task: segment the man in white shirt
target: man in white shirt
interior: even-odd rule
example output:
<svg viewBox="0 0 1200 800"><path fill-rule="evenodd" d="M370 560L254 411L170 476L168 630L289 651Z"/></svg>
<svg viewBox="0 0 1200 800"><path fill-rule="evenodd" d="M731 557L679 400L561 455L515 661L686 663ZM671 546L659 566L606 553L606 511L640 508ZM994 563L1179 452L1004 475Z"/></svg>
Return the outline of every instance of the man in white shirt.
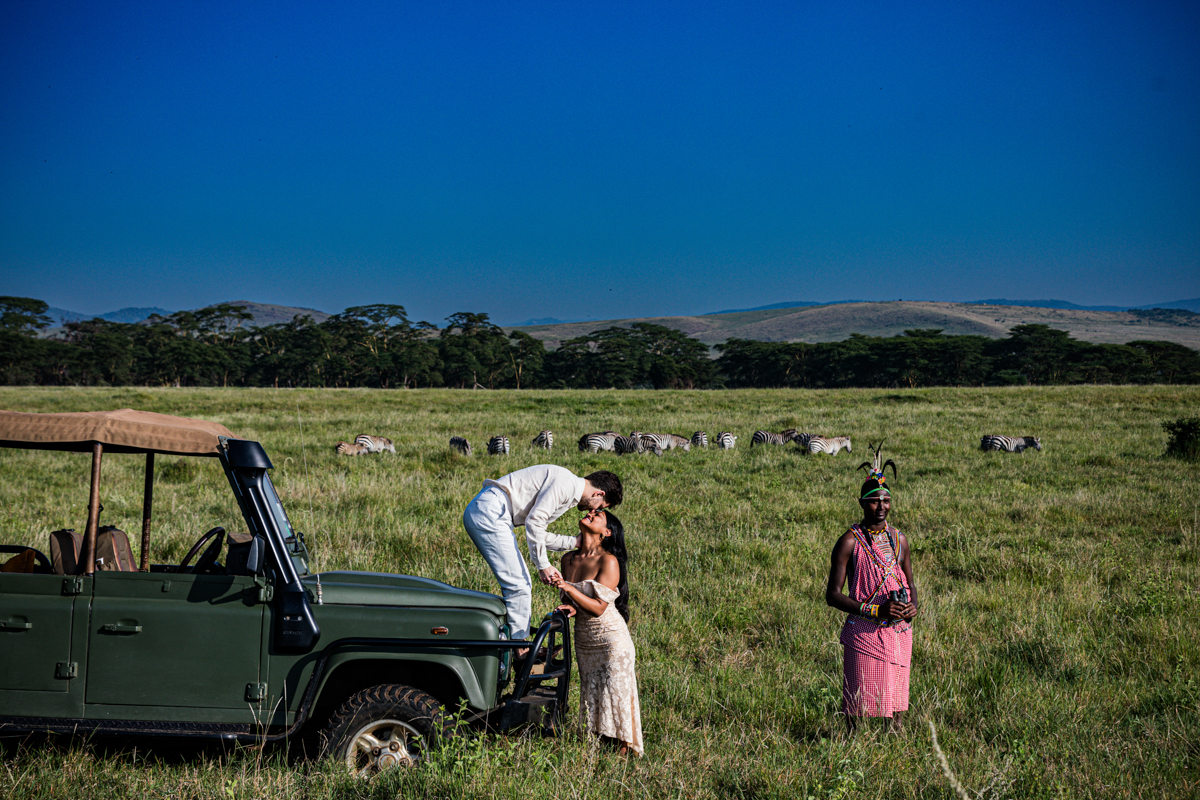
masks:
<svg viewBox="0 0 1200 800"><path fill-rule="evenodd" d="M532 585L530 575L515 538L515 527L524 526L529 554L543 583L548 584L562 577L547 559L547 550L564 551L576 548L576 536L550 534L546 527L573 507L585 511L618 506L624 497L619 477L609 471L599 471L582 478L557 465L536 465L485 482L482 489L468 505L463 516L464 528L491 568L501 588L507 610L512 640L528 638L531 612Z"/></svg>

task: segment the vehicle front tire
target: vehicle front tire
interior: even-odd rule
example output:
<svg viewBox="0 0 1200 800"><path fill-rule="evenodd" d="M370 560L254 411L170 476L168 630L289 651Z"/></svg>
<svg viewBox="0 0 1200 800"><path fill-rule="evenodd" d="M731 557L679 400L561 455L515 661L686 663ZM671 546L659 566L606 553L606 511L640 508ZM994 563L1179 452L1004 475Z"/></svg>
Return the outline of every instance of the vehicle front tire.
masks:
<svg viewBox="0 0 1200 800"><path fill-rule="evenodd" d="M352 774L368 777L389 768L415 765L421 762L432 747L453 734L453 726L435 698L427 693L408 686L396 684L381 684L364 689L349 697L332 716L324 729L322 755L335 758L344 763Z"/></svg>

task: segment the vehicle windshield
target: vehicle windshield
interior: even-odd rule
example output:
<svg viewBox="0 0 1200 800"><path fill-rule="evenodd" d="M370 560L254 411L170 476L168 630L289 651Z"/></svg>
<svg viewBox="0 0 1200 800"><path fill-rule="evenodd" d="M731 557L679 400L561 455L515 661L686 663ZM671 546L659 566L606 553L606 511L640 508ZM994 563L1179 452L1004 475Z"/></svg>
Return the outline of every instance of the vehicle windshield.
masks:
<svg viewBox="0 0 1200 800"><path fill-rule="evenodd" d="M308 552L306 546L301 537L293 528L269 476L264 473L262 480L264 494L273 517L285 541L295 569L299 576L309 575L308 562Z"/></svg>

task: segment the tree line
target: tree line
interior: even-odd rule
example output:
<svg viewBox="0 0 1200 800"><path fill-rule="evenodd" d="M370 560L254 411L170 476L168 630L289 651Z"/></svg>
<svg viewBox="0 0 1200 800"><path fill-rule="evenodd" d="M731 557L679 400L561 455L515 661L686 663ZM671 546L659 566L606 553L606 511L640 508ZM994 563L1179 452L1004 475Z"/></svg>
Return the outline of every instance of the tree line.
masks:
<svg viewBox="0 0 1200 800"><path fill-rule="evenodd" d="M1200 383L1200 351L1165 341L1135 341L1123 345L1086 343L1045 325L1016 325L1003 340L973 335L946 335L938 329L910 330L892 338L854 335L843 341L812 344L731 339L711 349L679 331L650 323L606 328L563 341L554 351L521 330L506 333L482 313L455 313L441 327L409 319L403 305L378 304L348 308L319 323L304 315L285 323L255 327L245 307L229 304L159 316L134 325L97 319L66 323L56 336L44 336L51 323L46 302L30 298L0 297L0 377L6 385L84 385L336 387L415 388L775 388L897 387L1103 383Z"/></svg>

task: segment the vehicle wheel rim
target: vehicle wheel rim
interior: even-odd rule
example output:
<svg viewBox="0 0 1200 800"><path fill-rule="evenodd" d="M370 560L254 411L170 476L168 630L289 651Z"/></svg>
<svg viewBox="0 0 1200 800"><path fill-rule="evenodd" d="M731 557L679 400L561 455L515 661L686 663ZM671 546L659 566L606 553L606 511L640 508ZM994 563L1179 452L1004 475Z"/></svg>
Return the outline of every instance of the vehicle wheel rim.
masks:
<svg viewBox="0 0 1200 800"><path fill-rule="evenodd" d="M424 741L420 733L411 724L395 719L384 719L371 722L358 729L350 738L346 753L346 765L350 772L361 777L366 777L390 768L413 766L423 757Z"/></svg>

